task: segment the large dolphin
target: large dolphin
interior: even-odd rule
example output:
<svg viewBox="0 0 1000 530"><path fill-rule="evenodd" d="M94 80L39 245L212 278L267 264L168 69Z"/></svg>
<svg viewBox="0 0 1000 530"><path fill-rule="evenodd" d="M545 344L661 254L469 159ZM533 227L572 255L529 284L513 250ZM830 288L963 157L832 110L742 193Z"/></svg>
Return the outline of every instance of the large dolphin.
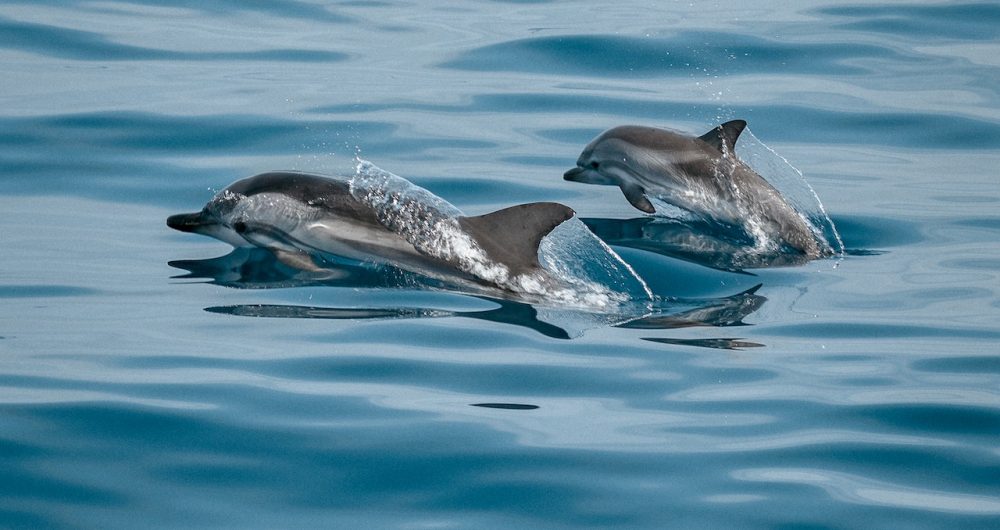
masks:
<svg viewBox="0 0 1000 530"><path fill-rule="evenodd" d="M643 126L620 126L605 131L588 144L578 159L577 166L564 174L565 180L593 184L619 186L627 199L634 207L647 213L656 213L649 195L710 221L741 227L754 236L772 238L813 259L830 252L821 245L808 221L788 203L773 186L735 156L735 143L747 124L742 120L734 120L722 124L699 138L668 130Z"/></svg>
<svg viewBox="0 0 1000 530"><path fill-rule="evenodd" d="M522 204L479 216L463 216L449 204L399 177L391 176L395 181L368 181L295 172L270 172L239 180L215 195L200 212L170 215L166 225L177 230L207 235L239 247L261 247L269 249L284 263L305 270L318 269L313 256L330 254L364 262L386 263L407 271L438 278L459 279L512 291L522 291L522 283L548 279L538 260L538 247L543 237L575 214L569 207L555 203Z"/></svg>

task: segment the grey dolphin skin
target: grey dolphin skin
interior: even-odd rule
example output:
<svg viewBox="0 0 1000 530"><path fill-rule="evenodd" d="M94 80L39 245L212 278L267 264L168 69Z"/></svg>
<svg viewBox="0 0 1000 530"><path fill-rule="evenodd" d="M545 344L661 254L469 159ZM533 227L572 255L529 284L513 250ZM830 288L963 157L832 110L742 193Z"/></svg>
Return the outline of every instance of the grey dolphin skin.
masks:
<svg viewBox="0 0 1000 530"><path fill-rule="evenodd" d="M808 222L788 204L776 189L735 156L735 143L747 124L742 120L734 120L722 124L699 138L664 129L632 125L615 127L604 132L589 143L578 158L577 166L564 174L565 180L593 184L619 186L629 202L639 210L652 214L656 211L648 196L655 197L707 220L747 228L756 222L766 233L811 258L821 257L826 251L820 245Z"/></svg>
<svg viewBox="0 0 1000 530"><path fill-rule="evenodd" d="M475 266L483 262L504 267L510 276L539 272L538 246L542 238L557 226L574 215L573 209L557 203L534 203L515 206L484 215L447 217L443 230L452 230L454 238L443 243L472 242L474 248L447 247L455 252L437 252L408 230L406 223L388 222L374 203L363 199L365 191L349 179L294 172L270 172L240 180L220 192L199 212L174 215L167 219L167 226L182 231L207 235L239 247L262 247L271 250L283 263L304 270L318 269L313 257L317 253L334 255L364 262L386 263L405 270L434 277L456 278L508 289L501 278L493 283L493 276L478 274ZM413 201L404 205L415 224L424 226L442 217L432 217L433 208ZM469 263L470 252L480 257L481 261ZM429 197L427 191L414 187Z"/></svg>

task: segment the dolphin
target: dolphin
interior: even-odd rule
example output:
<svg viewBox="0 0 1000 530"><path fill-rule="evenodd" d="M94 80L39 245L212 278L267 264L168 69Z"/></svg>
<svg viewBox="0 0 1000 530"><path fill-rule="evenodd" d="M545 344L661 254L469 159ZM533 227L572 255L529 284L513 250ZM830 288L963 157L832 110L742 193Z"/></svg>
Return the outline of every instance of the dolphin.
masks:
<svg viewBox="0 0 1000 530"><path fill-rule="evenodd" d="M820 244L809 222L785 200L777 190L736 156L735 143L746 126L745 120L734 120L722 124L698 138L659 128L630 125L614 127L602 133L587 145L577 160L577 166L564 173L565 180L591 184L619 186L628 201L639 210L651 214L657 211L648 197L654 197L706 220L740 227L757 239L775 240L812 259L832 252Z"/></svg>
<svg viewBox="0 0 1000 530"><path fill-rule="evenodd" d="M322 272L313 257L332 255L357 261L389 265L427 276L520 292L523 279L552 280L538 262L538 247L543 237L575 214L573 210L561 204L545 202L517 205L480 216L463 216L452 205L399 177L387 173L393 180L369 180L284 171L265 173L239 180L218 193L199 212L171 215L166 224L176 230L208 235L237 247L261 247L271 250L280 261L297 269Z"/></svg>

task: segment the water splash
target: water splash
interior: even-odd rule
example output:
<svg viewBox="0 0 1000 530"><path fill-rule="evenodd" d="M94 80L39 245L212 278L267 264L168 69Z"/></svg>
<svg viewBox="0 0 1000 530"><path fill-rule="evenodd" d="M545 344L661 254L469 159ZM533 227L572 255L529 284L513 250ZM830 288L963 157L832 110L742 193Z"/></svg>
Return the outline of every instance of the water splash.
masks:
<svg viewBox="0 0 1000 530"><path fill-rule="evenodd" d="M380 223L403 237L423 253L456 264L463 272L541 304L607 309L652 299L649 288L627 264L606 245L590 233L580 221L575 219L565 222L543 239L539 251L539 261L544 271L515 275L504 264L493 261L474 239L461 228L458 218L464 214L458 208L428 191L365 160L357 159L355 174L350 181L351 193L356 199L372 207Z"/></svg>
<svg viewBox="0 0 1000 530"><path fill-rule="evenodd" d="M461 229L457 219L463 212L446 201L398 176L379 168L370 162L358 158L355 176L350 181L350 192L356 199L370 206L381 224L403 237L417 249L426 254L458 265L459 269L485 281L516 292L531 291L528 285L518 285L526 280L518 281L503 264L492 261L478 244Z"/></svg>
<svg viewBox="0 0 1000 530"><path fill-rule="evenodd" d="M738 157L777 189L793 208L806 218L818 239L832 250L837 255L843 258L845 247L842 238L818 195L805 178L802 172L781 155L765 144L747 127L741 135L736 147Z"/></svg>
<svg viewBox="0 0 1000 530"><path fill-rule="evenodd" d="M765 225L766 214L761 206L752 200L748 199L746 191L734 180L727 176L735 171L740 159L737 153L731 152L728 142L721 142L722 156L719 164L714 167L714 179L720 184L728 187L737 204L741 204L748 209L741 217L743 228L750 237L753 246L748 250L747 255L771 255L780 253L781 241L773 236Z"/></svg>
<svg viewBox="0 0 1000 530"><path fill-rule="evenodd" d="M539 248L539 261L544 268L571 282L580 282L585 286L593 284L615 293L630 294L629 300L634 301L637 294L647 301L653 299L653 293L643 279L616 253L604 242L594 235L581 220L575 217L558 226L543 240Z"/></svg>

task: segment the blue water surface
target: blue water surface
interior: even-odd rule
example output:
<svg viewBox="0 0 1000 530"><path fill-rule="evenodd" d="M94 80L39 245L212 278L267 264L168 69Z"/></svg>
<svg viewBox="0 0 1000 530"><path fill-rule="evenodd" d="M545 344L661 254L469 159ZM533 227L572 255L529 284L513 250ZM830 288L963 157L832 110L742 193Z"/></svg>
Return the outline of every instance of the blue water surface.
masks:
<svg viewBox="0 0 1000 530"><path fill-rule="evenodd" d="M0 528L996 528L1000 522L1000 151L1000 10L995 3L859 2L503 2L84 0L12 0L0 5L0 423ZM804 173L836 223L847 251L843 257L791 267L728 271L625 245L615 248L671 307L660 318L621 324L513 302L401 286L363 269L336 282L305 281L264 251L235 252L221 242L168 230L167 215L196 209L235 179L277 168L350 175L356 155L414 181L474 216L525 201L558 201L617 230L644 223L617 189L563 181L585 144L603 129L632 122L699 133L735 117Z"/></svg>

